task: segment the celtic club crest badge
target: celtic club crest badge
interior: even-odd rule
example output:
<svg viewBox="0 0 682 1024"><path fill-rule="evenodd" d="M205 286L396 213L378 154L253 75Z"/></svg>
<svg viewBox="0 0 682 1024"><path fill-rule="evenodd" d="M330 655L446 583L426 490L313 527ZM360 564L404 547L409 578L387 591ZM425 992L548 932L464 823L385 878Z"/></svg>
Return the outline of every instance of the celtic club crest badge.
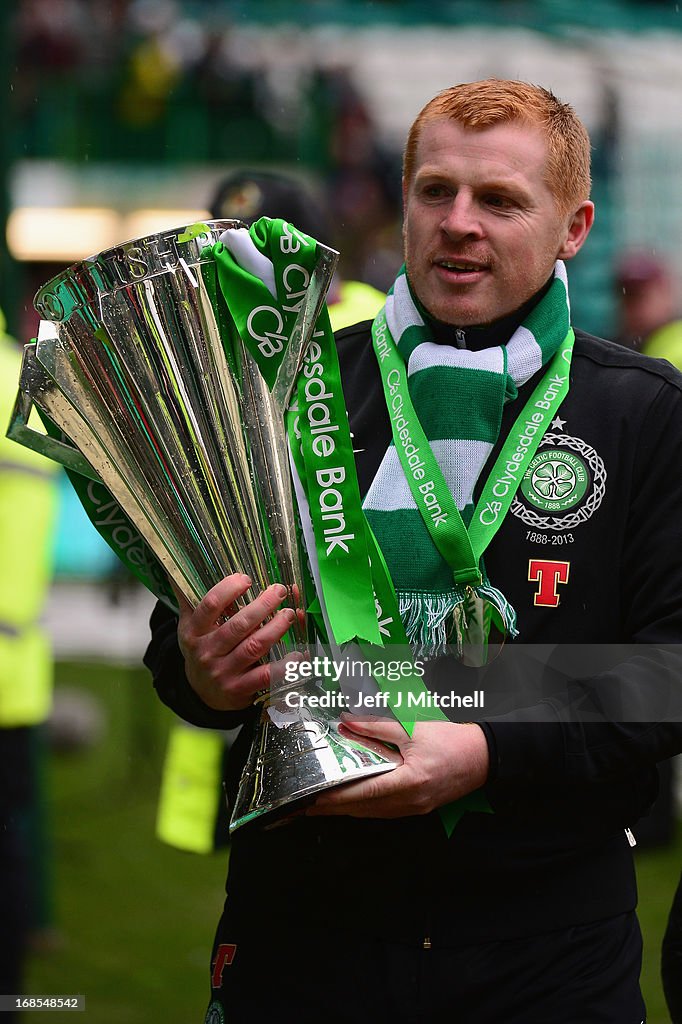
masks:
<svg viewBox="0 0 682 1024"><path fill-rule="evenodd" d="M592 448L580 439L561 433L546 434L539 450L530 462L511 507L511 512L528 525L541 530L566 530L574 528L591 517L600 505L605 492L606 472L603 461Z"/></svg>

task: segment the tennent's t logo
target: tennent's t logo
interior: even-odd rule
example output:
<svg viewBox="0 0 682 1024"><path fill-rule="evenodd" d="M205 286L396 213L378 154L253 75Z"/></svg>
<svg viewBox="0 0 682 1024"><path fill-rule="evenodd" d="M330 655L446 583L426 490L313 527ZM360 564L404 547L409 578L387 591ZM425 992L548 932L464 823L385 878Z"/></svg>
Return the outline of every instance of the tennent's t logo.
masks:
<svg viewBox="0 0 682 1024"><path fill-rule="evenodd" d="M212 985L213 990L221 987L224 968L232 964L237 948L237 944L219 944L215 959L213 962Z"/></svg>
<svg viewBox="0 0 682 1024"><path fill-rule="evenodd" d="M557 589L559 584L566 584L569 578L570 562L529 559L528 581L539 583L539 589L534 595L534 606L557 607L560 602L560 596Z"/></svg>

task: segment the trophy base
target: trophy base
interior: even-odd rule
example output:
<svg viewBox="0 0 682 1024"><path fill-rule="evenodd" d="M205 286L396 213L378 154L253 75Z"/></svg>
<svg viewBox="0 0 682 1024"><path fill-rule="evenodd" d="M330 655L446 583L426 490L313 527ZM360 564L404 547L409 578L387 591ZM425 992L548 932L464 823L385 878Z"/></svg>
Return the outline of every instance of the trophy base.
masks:
<svg viewBox="0 0 682 1024"><path fill-rule="evenodd" d="M249 755L244 768L229 827L230 833L250 824L273 825L294 814L321 792L344 783L353 782L392 770L403 763L401 755L378 741L354 738L344 726L334 702L334 695L314 680L280 687L264 701Z"/></svg>

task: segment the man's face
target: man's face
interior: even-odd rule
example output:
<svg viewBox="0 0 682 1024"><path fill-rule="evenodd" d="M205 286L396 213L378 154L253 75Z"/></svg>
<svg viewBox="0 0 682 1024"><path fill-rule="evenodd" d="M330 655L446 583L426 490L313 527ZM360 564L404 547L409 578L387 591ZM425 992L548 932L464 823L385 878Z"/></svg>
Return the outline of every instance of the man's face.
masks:
<svg viewBox="0 0 682 1024"><path fill-rule="evenodd" d="M470 130L445 117L426 125L418 142L413 180L404 191L404 240L407 271L412 286L425 308L438 320L458 326L490 323L516 310L546 283L557 258L569 259L578 251L592 224L593 205L585 201L574 215L561 215L543 176L547 157L546 143L539 129L517 123L506 123L482 130Z"/></svg>

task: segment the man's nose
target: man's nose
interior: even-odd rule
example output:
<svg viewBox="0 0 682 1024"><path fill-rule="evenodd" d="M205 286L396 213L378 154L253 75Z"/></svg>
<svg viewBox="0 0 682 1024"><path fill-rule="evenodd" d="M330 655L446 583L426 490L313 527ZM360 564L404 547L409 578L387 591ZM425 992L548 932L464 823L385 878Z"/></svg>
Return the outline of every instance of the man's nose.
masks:
<svg viewBox="0 0 682 1024"><path fill-rule="evenodd" d="M473 198L465 193L459 192L452 198L441 223L442 230L451 238L472 237L480 238L483 234L483 229L480 217L480 212Z"/></svg>

